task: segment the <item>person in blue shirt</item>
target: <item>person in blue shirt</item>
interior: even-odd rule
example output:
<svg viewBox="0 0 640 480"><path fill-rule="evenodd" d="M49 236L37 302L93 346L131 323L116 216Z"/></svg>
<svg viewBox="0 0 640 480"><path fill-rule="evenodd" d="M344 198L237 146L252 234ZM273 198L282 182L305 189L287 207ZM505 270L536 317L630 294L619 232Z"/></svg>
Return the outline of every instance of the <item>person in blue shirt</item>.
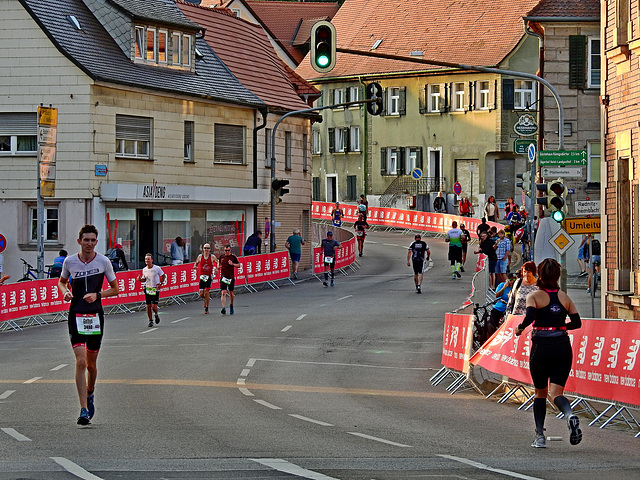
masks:
<svg viewBox="0 0 640 480"><path fill-rule="evenodd" d="M487 327L487 338L489 338L500 326L503 320L510 294L517 276L515 273L509 273L506 281L499 284L496 289L496 298L498 299L493 308L490 314L489 324Z"/></svg>
<svg viewBox="0 0 640 480"><path fill-rule="evenodd" d="M52 278L59 278L61 274L64 261L68 255L68 252L63 249L59 251L59 256L55 258L51 267L49 277Z"/></svg>

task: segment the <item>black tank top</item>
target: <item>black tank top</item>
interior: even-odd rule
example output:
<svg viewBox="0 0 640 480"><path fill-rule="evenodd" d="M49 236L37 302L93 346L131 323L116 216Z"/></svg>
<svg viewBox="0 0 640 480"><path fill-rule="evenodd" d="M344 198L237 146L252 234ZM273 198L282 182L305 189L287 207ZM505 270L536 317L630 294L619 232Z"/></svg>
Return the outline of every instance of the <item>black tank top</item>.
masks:
<svg viewBox="0 0 640 480"><path fill-rule="evenodd" d="M558 291L543 290L549 295L550 299L549 304L541 308L537 309L536 319L533 326L535 335L549 336L553 333L567 333L562 327L566 327L566 320L568 313L567 309L563 306L558 297ZM541 329L537 331L534 329Z"/></svg>

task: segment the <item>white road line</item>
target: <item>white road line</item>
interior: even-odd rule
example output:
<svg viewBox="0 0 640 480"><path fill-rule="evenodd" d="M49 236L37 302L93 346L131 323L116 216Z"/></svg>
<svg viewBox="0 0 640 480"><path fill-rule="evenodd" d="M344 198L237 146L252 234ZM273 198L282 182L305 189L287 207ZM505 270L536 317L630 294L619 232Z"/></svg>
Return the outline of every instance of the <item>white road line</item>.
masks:
<svg viewBox="0 0 640 480"><path fill-rule="evenodd" d="M171 322L172 323L177 323L188 319L192 317L183 317L185 318L178 319Z"/></svg>
<svg viewBox="0 0 640 480"><path fill-rule="evenodd" d="M65 367L69 365L67 364L62 364L60 365L59 365L51 369L50 371L55 371L60 370Z"/></svg>
<svg viewBox="0 0 640 480"><path fill-rule="evenodd" d="M2 428L1 430L15 439L19 441L32 441L29 438L21 434L14 429L12 428Z"/></svg>
<svg viewBox="0 0 640 480"><path fill-rule="evenodd" d="M89 472L78 465L67 459L63 457L49 457L68 472L75 476L84 480L103 480L102 478L95 475Z"/></svg>
<svg viewBox="0 0 640 480"><path fill-rule="evenodd" d="M454 456L438 454L437 456L459 462L482 470L486 470L515 478L526 480L544 480L538 477L534 477L506 470L493 468L481 463L466 459Z"/></svg>
<svg viewBox="0 0 640 480"><path fill-rule="evenodd" d="M151 329L140 332L141 336L142 335L149 333L158 329L157 327L153 327L155 328L151 328Z"/></svg>
<svg viewBox="0 0 640 480"><path fill-rule="evenodd" d="M338 301L353 297L353 295L349 295L342 297L338 299Z"/></svg>
<svg viewBox="0 0 640 480"><path fill-rule="evenodd" d="M247 389L245 388L239 388L239 390L243 395L248 396L252 396L250 397L256 396Z"/></svg>
<svg viewBox="0 0 640 480"><path fill-rule="evenodd" d="M0 400L3 400L7 398L12 394L15 393L15 390L8 390L1 394L0 395Z"/></svg>
<svg viewBox="0 0 640 480"><path fill-rule="evenodd" d="M278 471L313 480L340 480L334 477L330 477L323 474L308 470L281 459L250 459L253 461Z"/></svg>
<svg viewBox="0 0 640 480"><path fill-rule="evenodd" d="M267 407L274 410L282 410L282 408L272 404L263 400L258 399L254 399L255 402L259 404Z"/></svg>
<svg viewBox="0 0 640 480"><path fill-rule="evenodd" d="M248 368L246 368L242 370L240 375L241 377L245 377L249 375L250 369Z"/></svg>
<svg viewBox="0 0 640 480"><path fill-rule="evenodd" d="M248 367L250 368L254 366L256 361L256 359L254 358L250 358L246 365L246 367Z"/></svg>
<svg viewBox="0 0 640 480"><path fill-rule="evenodd" d="M287 326L281 330L281 332L285 332L292 328L292 325L289 325Z"/></svg>
<svg viewBox="0 0 640 480"><path fill-rule="evenodd" d="M409 448L413 448L412 446L395 442L377 437L372 436L356 432L346 432L352 435L371 440L387 444L394 446Z"/></svg>
<svg viewBox="0 0 640 480"><path fill-rule="evenodd" d="M312 419L301 415L295 414L289 414L289 416L305 421L323 426L332 426L334 425L328 423Z"/></svg>
<svg viewBox="0 0 640 480"><path fill-rule="evenodd" d="M246 379L244 378L238 378L237 383L237 385L245 385L246 383Z"/></svg>
<svg viewBox="0 0 640 480"><path fill-rule="evenodd" d="M36 382L36 381L41 379L43 377L35 377L33 378L28 380L24 382L24 384L28 384Z"/></svg>
<svg viewBox="0 0 640 480"><path fill-rule="evenodd" d="M302 320L305 316L306 318L307 314L303 314L296 318L297 321Z"/></svg>
<svg viewBox="0 0 640 480"><path fill-rule="evenodd" d="M397 247L400 245L396 244L383 243L384 246L392 246Z"/></svg>

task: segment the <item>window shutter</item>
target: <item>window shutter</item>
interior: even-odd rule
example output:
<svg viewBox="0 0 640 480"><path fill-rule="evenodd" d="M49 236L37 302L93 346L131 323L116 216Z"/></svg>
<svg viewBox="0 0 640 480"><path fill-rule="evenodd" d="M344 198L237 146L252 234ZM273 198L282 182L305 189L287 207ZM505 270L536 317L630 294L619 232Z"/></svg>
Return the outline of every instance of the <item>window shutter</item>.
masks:
<svg viewBox="0 0 640 480"><path fill-rule="evenodd" d="M425 85L423 90L423 94L421 98L419 100L419 114L423 114L427 113L428 109L427 107L429 99L428 94L428 85Z"/></svg>
<svg viewBox="0 0 640 480"><path fill-rule="evenodd" d="M350 101L350 88L348 87L347 86L344 90L344 99L345 103Z"/></svg>
<svg viewBox="0 0 640 480"><path fill-rule="evenodd" d="M386 88L384 89L383 90L383 106L381 115L383 116L387 116L388 93L388 89Z"/></svg>
<svg viewBox="0 0 640 480"><path fill-rule="evenodd" d="M449 85L450 84L446 83L440 85L440 90L442 93L440 109L440 113L448 111L449 103Z"/></svg>
<svg viewBox="0 0 640 480"><path fill-rule="evenodd" d="M334 128L330 128L328 129L329 147L329 152L334 152L335 150L335 130Z"/></svg>
<svg viewBox="0 0 640 480"><path fill-rule="evenodd" d="M328 92L328 101L327 106L333 105L335 102L335 100L334 89L329 89Z"/></svg>
<svg viewBox="0 0 640 480"><path fill-rule="evenodd" d="M503 109L508 110L514 110L515 106L514 101L514 79L502 79L502 85Z"/></svg>
<svg viewBox="0 0 640 480"><path fill-rule="evenodd" d="M244 127L237 125L214 124L214 162L227 163L244 164Z"/></svg>
<svg viewBox="0 0 640 480"><path fill-rule="evenodd" d="M344 151L347 152L351 151L351 147L350 128L346 126L343 130L344 140Z"/></svg>
<svg viewBox="0 0 640 480"><path fill-rule="evenodd" d="M569 87L576 89L584 89L586 84L586 52L587 38L583 35L569 35Z"/></svg>
<svg viewBox="0 0 640 480"><path fill-rule="evenodd" d="M406 153L407 149L406 147L404 148L400 147L398 148L397 149L398 153L397 168L397 174L400 175L404 175L406 170L405 165L405 160L407 156Z"/></svg>
<svg viewBox="0 0 640 480"><path fill-rule="evenodd" d="M422 147L417 147L416 152L416 167L421 169L423 168L422 153L423 150Z"/></svg>
<svg viewBox="0 0 640 480"><path fill-rule="evenodd" d="M468 111L472 109L473 99L472 95L473 93L473 82L468 82L465 89L465 103L463 107L465 111Z"/></svg>
<svg viewBox="0 0 640 480"><path fill-rule="evenodd" d="M151 141L151 119L147 117L141 117L125 115L116 115L116 139L130 140L147 141Z"/></svg>
<svg viewBox="0 0 640 480"><path fill-rule="evenodd" d="M494 83L492 90L490 87L489 96L489 110L495 110L497 107L497 86L498 80L496 79L495 78Z"/></svg>
<svg viewBox="0 0 640 480"><path fill-rule="evenodd" d="M38 135L38 122L36 113L0 113L0 135Z"/></svg>
<svg viewBox="0 0 640 480"><path fill-rule="evenodd" d="M384 147L380 149L380 161L381 165L380 174L382 175L386 175L387 173L387 148Z"/></svg>
<svg viewBox="0 0 640 480"><path fill-rule="evenodd" d="M402 117L402 115L406 115L406 86L400 88L399 95L399 113Z"/></svg>

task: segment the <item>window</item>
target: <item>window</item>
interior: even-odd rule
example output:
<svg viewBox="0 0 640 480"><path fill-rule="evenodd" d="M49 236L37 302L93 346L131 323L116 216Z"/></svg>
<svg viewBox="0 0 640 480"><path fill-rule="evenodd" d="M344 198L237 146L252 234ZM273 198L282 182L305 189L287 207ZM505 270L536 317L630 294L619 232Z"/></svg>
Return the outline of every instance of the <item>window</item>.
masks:
<svg viewBox="0 0 640 480"><path fill-rule="evenodd" d="M167 38L168 32L165 30L158 30L158 59L159 63L167 63Z"/></svg>
<svg viewBox="0 0 640 480"><path fill-rule="evenodd" d="M313 177L312 182L312 200L317 201L321 200L320 199L320 177Z"/></svg>
<svg viewBox="0 0 640 480"><path fill-rule="evenodd" d="M394 175L398 174L399 169L400 153L400 149L396 147L389 147L387 148L381 148L381 175Z"/></svg>
<svg viewBox="0 0 640 480"><path fill-rule="evenodd" d="M303 171L306 172L308 171L308 135L303 133Z"/></svg>
<svg viewBox="0 0 640 480"><path fill-rule="evenodd" d="M321 144L321 138L320 131L318 130L313 130L312 135L312 154L317 155L321 154L322 153Z"/></svg>
<svg viewBox="0 0 640 480"><path fill-rule="evenodd" d="M128 158L138 158L147 159L151 158L152 119L147 117L141 117L125 115L116 115L116 156Z"/></svg>
<svg viewBox="0 0 640 480"><path fill-rule="evenodd" d="M172 54L171 58L174 65L180 65L181 40L181 35L178 33L172 33Z"/></svg>
<svg viewBox="0 0 640 480"><path fill-rule="evenodd" d="M351 86L348 90L347 101L351 102L360 100L360 87L356 86ZM350 108L358 108L361 106L359 105L351 105Z"/></svg>
<svg viewBox="0 0 640 480"><path fill-rule="evenodd" d="M333 89L332 91L332 95L330 95L333 101L332 105L336 105L344 103L345 99L345 90L343 89Z"/></svg>
<svg viewBox="0 0 640 480"><path fill-rule="evenodd" d="M465 85L463 82L453 83L453 111L464 111L465 107Z"/></svg>
<svg viewBox="0 0 640 480"><path fill-rule="evenodd" d="M581 35L571 35L569 38L569 87L577 89L592 88L599 88L601 77L600 54L600 41L599 37L588 37Z"/></svg>
<svg viewBox="0 0 640 480"><path fill-rule="evenodd" d="M400 88L396 87L389 87L387 93L387 102L388 108L387 115L400 115Z"/></svg>
<svg viewBox="0 0 640 480"><path fill-rule="evenodd" d="M478 108L481 110L489 110L489 103L490 85L489 81L480 81L478 84Z"/></svg>
<svg viewBox="0 0 640 480"><path fill-rule="evenodd" d="M353 126L349 128L350 139L349 150L353 152L361 152L360 143L360 126Z"/></svg>
<svg viewBox="0 0 640 480"><path fill-rule="evenodd" d="M292 132L285 132L285 170L292 170Z"/></svg>
<svg viewBox="0 0 640 480"><path fill-rule="evenodd" d="M441 86L437 84L428 86L428 106L427 111L433 113L442 111L443 104L443 100L441 92Z"/></svg>
<svg viewBox="0 0 640 480"><path fill-rule="evenodd" d="M588 165L587 168L587 182L601 182L601 176L600 172L601 162L601 142L587 142Z"/></svg>
<svg viewBox="0 0 640 480"><path fill-rule="evenodd" d="M357 198L357 176L355 175L348 175L347 178L347 200L356 200Z"/></svg>
<svg viewBox="0 0 640 480"><path fill-rule="evenodd" d="M533 104L535 96L535 89L534 82L529 80L514 80L514 109L528 109Z"/></svg>
<svg viewBox="0 0 640 480"><path fill-rule="evenodd" d="M184 121L184 162L194 162L193 142L194 142L194 121Z"/></svg>
<svg viewBox="0 0 640 480"><path fill-rule="evenodd" d="M272 129L265 129L265 143L264 141L265 149L265 168L271 168L272 143Z"/></svg>
<svg viewBox="0 0 640 480"><path fill-rule="evenodd" d="M153 28L147 28L147 32L146 55L146 60L156 61L156 41L157 43L156 30Z"/></svg>
<svg viewBox="0 0 640 480"><path fill-rule="evenodd" d="M45 242L58 242L59 228L58 206L50 207L45 206L44 211L44 238ZM30 207L31 231L30 242L37 242L39 235L37 225L38 225L37 218L37 207Z"/></svg>
<svg viewBox="0 0 640 480"><path fill-rule="evenodd" d="M335 152L340 153L346 152L345 151L345 129L341 128L336 128L335 130L334 128L335 141L334 146L335 144Z"/></svg>
<svg viewBox="0 0 640 480"><path fill-rule="evenodd" d="M181 65L186 66L191 66L191 36L184 34L186 35L182 35Z"/></svg>
<svg viewBox="0 0 640 480"><path fill-rule="evenodd" d="M134 56L136 60L148 63L161 64L167 64L171 63L172 65L190 67L192 59L191 49L192 43L192 35L145 26L139 25L135 27L135 35Z"/></svg>
<svg viewBox="0 0 640 480"><path fill-rule="evenodd" d="M214 163L240 164L244 164L244 127L235 125L216 124L214 128Z"/></svg>
<svg viewBox="0 0 640 480"><path fill-rule="evenodd" d="M135 29L135 59L144 59L142 51L145 51L144 42L144 38L145 36L144 31L144 27L136 26Z"/></svg>
<svg viewBox="0 0 640 480"><path fill-rule="evenodd" d="M37 113L0 113L0 155L33 155L37 154Z"/></svg>
<svg viewBox="0 0 640 480"><path fill-rule="evenodd" d="M422 147L408 147L406 155L404 173L408 174L415 168L422 168Z"/></svg>
<svg viewBox="0 0 640 480"><path fill-rule="evenodd" d="M601 81L600 47L600 39L597 37L589 37L587 45L588 45L588 55L587 76L588 80L587 85L588 88L599 88Z"/></svg>

